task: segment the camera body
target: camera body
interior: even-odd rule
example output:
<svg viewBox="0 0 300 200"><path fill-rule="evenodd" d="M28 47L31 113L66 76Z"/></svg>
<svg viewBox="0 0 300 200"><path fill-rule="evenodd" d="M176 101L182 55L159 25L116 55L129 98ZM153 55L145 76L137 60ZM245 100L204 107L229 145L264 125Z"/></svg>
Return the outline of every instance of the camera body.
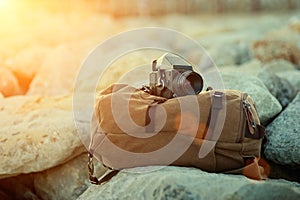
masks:
<svg viewBox="0 0 300 200"><path fill-rule="evenodd" d="M169 99L171 98L188 95L192 95L199 94L203 87L203 80L201 76L193 70L192 66L188 63L181 59L177 56L167 53L157 60L154 60L152 64L152 71L149 76L150 82L150 88L151 94L158 96L164 97ZM159 62L159 67L157 66Z"/></svg>

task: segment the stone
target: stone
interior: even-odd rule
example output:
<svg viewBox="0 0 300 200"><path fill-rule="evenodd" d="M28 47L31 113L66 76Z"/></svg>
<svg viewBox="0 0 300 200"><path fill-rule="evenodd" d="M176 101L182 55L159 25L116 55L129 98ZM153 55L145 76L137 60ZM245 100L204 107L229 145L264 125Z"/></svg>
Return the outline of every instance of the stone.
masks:
<svg viewBox="0 0 300 200"><path fill-rule="evenodd" d="M283 59L300 66L300 50L292 43L283 41L271 40L262 40L254 42L253 47L253 53L255 57L263 62L269 62L273 60L279 59Z"/></svg>
<svg viewBox="0 0 300 200"><path fill-rule="evenodd" d="M300 163L300 139L299 135L300 131L300 122L299 124L300 114L299 110L300 108L300 92L294 99L287 107L284 111L280 113L276 119L269 124L267 128L268 136L268 142L265 149L265 154L266 158L276 163L283 165L288 165L292 167L298 167L299 169Z"/></svg>
<svg viewBox="0 0 300 200"><path fill-rule="evenodd" d="M49 199L50 200L55 199L64 200L75 199L81 195L91 184L88 179L88 172L87 163L88 159L87 152L81 155L64 164L38 173L34 175L34 187L36 192L38 196L45 200ZM95 162L95 172L97 177L99 177L105 173L106 169L99 162Z"/></svg>
<svg viewBox="0 0 300 200"><path fill-rule="evenodd" d="M236 65L240 65L244 63L252 58L252 53L251 55L250 49L246 44L232 43L223 43L217 45L210 50L207 51L210 55L212 59L217 66Z"/></svg>
<svg viewBox="0 0 300 200"><path fill-rule="evenodd" d="M264 63L263 68L267 68L274 73L285 72L285 71L296 70L296 69L295 65L294 65L288 61L281 59L277 60L274 60L270 62L266 63Z"/></svg>
<svg viewBox="0 0 300 200"><path fill-rule="evenodd" d="M263 69L263 65L260 61L256 59L253 59L243 64L238 66L236 65L232 65L226 66L219 68L220 71L226 73L232 73L239 72L244 74L244 76L248 76L249 75L253 76L257 76L258 72L262 70Z"/></svg>
<svg viewBox="0 0 300 200"><path fill-rule="evenodd" d="M276 40L285 41L290 43L294 43L299 49L300 47L300 37L299 33L294 30L290 27L286 27L286 25L284 28L278 29L269 30L265 35L264 38L268 40Z"/></svg>
<svg viewBox="0 0 300 200"><path fill-rule="evenodd" d="M33 181L34 175L32 174L23 174L21 175L0 180L0 199L6 199L4 200L15 199L29 199L36 200L41 199L35 194L35 190L33 185ZM7 198L1 198L1 188L6 197Z"/></svg>
<svg viewBox="0 0 300 200"><path fill-rule="evenodd" d="M0 199L11 200L13 199L11 198L10 198L8 194L5 193L7 192L0 190Z"/></svg>
<svg viewBox="0 0 300 200"><path fill-rule="evenodd" d="M300 197L300 184L281 180L253 181L241 175L229 175L212 173L208 173L195 168L177 167L170 166L168 167L164 167L158 170L153 167L144 167L144 173L138 173L122 171L102 186L90 186L77 200L112 199L182 199L250 199L270 199L276 197L275 195L282 196L286 199L295 199Z"/></svg>
<svg viewBox="0 0 300 200"><path fill-rule="evenodd" d="M289 81L292 86L299 92L300 90L300 71L298 70L291 70L287 71L284 71L276 73L276 75Z"/></svg>
<svg viewBox="0 0 300 200"><path fill-rule="evenodd" d="M4 97L16 95L22 94L21 88L19 86L18 80L15 76L12 71L11 71L7 68L4 67L0 67L0 94L1 92Z"/></svg>
<svg viewBox="0 0 300 200"><path fill-rule="evenodd" d="M245 74L249 74L252 75L257 76L257 74L263 67L263 63L259 60L255 58L245 63L238 67L238 70L245 73Z"/></svg>
<svg viewBox="0 0 300 200"><path fill-rule="evenodd" d="M265 85L273 96L279 101L283 108L285 107L292 101L296 94L296 90L290 83L290 82L283 78L280 78L269 69L265 68L259 72L257 76Z"/></svg>
<svg viewBox="0 0 300 200"><path fill-rule="evenodd" d="M41 66L32 80L29 86L28 90L26 94L29 95L62 95L67 94L71 92L73 87L74 81L78 72L80 56L76 55L76 53L73 54L74 50L72 48L62 45L60 45L48 53L41 64Z"/></svg>
<svg viewBox="0 0 300 200"><path fill-rule="evenodd" d="M222 71L227 71L232 72L239 71L244 73L244 74L256 76L263 70L269 70L265 72L268 72L275 73L275 74L283 72L293 70L291 71L296 70L298 69L293 64L288 61L281 59L275 60L265 63L263 63L259 60L255 58L254 58L238 66L234 65L235 66L230 65L219 69Z"/></svg>
<svg viewBox="0 0 300 200"><path fill-rule="evenodd" d="M295 169L291 167L285 165L281 165L273 162L269 160L267 162L270 168L270 171L269 178L276 179L284 179L286 180L300 183L300 171L299 169Z"/></svg>
<svg viewBox="0 0 300 200"><path fill-rule="evenodd" d="M293 30L298 33L300 33L300 18L295 16L296 17L292 17L289 21L289 25L288 27L292 30Z"/></svg>
<svg viewBox="0 0 300 200"><path fill-rule="evenodd" d="M0 99L0 128L0 178L14 176L22 173L26 173L42 171L57 165L61 164L85 151L85 150L77 134L74 122L72 108L72 99L70 94L65 96L46 97L40 96L18 96Z"/></svg>
<svg viewBox="0 0 300 200"><path fill-rule="evenodd" d="M253 185L246 185L239 188L240 189L236 191L232 194L228 195L223 199L229 200L236 199L246 199L250 200L265 199L292 199L297 200L300 196L299 192L299 188L297 188L297 192L293 189L286 185L278 184L264 184L260 185L256 184L251 184Z"/></svg>
<svg viewBox="0 0 300 200"><path fill-rule="evenodd" d="M282 110L282 107L276 98L269 92L267 88L261 80L254 76L250 75L244 73L239 71L230 71L221 71L222 76L225 88L226 89L233 89L248 93L253 99L256 105L259 116L261 123L265 125L275 116Z"/></svg>
<svg viewBox="0 0 300 200"><path fill-rule="evenodd" d="M264 64L258 60L254 59L240 66L228 66L221 68L222 72L230 74L238 72L243 74L252 75L256 77L261 80L268 89L273 96L278 100L282 107L286 107L295 96L297 92L297 88L300 86L297 86L297 82L299 82L299 78L295 77L295 74L299 73L299 72L292 63L284 60L277 60ZM293 73L286 75L285 74L290 71L293 71ZM291 82L296 82L296 84L292 84ZM289 75L293 77L292 79Z"/></svg>
<svg viewBox="0 0 300 200"><path fill-rule="evenodd" d="M35 76L38 70L43 62L43 60L49 53L49 48L44 45L40 45L32 44L27 47L25 47L13 57L10 57L6 62L9 67L9 68L14 74L17 78L23 94L25 94L27 91L32 80Z"/></svg>

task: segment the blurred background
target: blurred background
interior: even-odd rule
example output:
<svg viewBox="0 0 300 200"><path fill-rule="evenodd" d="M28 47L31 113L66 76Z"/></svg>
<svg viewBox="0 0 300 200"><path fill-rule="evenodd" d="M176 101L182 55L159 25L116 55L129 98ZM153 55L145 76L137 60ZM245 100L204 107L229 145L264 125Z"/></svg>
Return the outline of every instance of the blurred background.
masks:
<svg viewBox="0 0 300 200"><path fill-rule="evenodd" d="M299 8L300 4L298 0L242 0L244 1L236 0L213 0L209 1L201 0L166 0L162 1L156 0L82 0L62 0L64 1L54 0L50 1L46 0L37 1L33 0L25 0L21 1L15 0L2 0L2 5L15 4L16 7L23 8L27 7L31 9L46 9L51 12L55 12L81 11L86 10L95 11L119 17L121 16L136 15L162 15L174 13L192 14L197 13L211 13L234 12L238 12L242 13L246 12L275 11L280 11L295 10Z"/></svg>
<svg viewBox="0 0 300 200"><path fill-rule="evenodd" d="M237 64L228 62L228 55L223 52L247 51L255 40L266 38L273 38L281 40L291 40L299 46L299 35L286 30L286 27L296 27L299 22L299 16L300 0L213 0L209 1L201 0L120 0L44 0L37 1L33 0L0 0L0 94L5 97L15 95L33 94L52 95L68 93L72 90L73 84L80 65L94 47L106 39L118 33L138 27L155 26L170 28L180 31L194 39L204 46L216 61L218 65ZM106 80L107 84L114 82L114 77L120 76L122 72L112 70L109 78ZM247 52L238 63L244 62L252 58ZM125 67L132 64L132 58L130 63L124 63Z"/></svg>

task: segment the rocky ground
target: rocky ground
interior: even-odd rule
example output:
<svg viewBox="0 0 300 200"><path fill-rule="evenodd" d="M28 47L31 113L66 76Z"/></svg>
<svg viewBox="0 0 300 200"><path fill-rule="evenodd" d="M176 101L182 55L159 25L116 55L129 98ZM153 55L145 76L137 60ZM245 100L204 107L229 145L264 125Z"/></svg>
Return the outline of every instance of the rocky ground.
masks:
<svg viewBox="0 0 300 200"><path fill-rule="evenodd" d="M19 18L10 16L10 21L4 21L2 25L8 29L0 29L0 120L0 199L148 199L284 199L299 199L300 195L300 75L300 15L296 12L241 14L207 14L181 15L175 14L152 17L148 16L116 18L95 12L63 13L35 11L31 13L19 12ZM207 173L198 169L174 167L168 167L149 173L140 174L121 172L104 186L93 186L88 182L86 164L87 160L86 151L77 134L72 111L72 94L74 81L84 59L95 46L109 37L122 31L145 26L157 26L175 29L189 36L201 44L207 51L219 68L226 88L244 91L251 95L256 104L261 122L267 127L269 138L263 156L271 167L270 180L259 182L250 180L242 176ZM103 88L118 80L120 76L137 64L149 64L157 54L147 57L143 56L143 52L136 52L133 56L114 63L104 76L99 89ZM98 175L104 174L105 169L97 164Z"/></svg>

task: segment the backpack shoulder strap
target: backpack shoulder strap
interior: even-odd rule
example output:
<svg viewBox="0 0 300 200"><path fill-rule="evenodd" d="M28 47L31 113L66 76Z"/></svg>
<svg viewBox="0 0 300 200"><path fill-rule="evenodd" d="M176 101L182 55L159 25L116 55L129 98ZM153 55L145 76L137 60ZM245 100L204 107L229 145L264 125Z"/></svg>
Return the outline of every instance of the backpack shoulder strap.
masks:
<svg viewBox="0 0 300 200"><path fill-rule="evenodd" d="M95 176L94 171L93 154L89 152L88 155L89 160L88 163L89 179L90 183L97 185L100 185L106 183L108 181L120 172L120 170L115 170L108 167L104 165L104 167L108 168L107 172L102 176L99 179Z"/></svg>
<svg viewBox="0 0 300 200"><path fill-rule="evenodd" d="M208 119L206 126L205 133L205 139L213 140L216 126L219 121L219 113L223 108L223 101L225 94L225 93L217 91L214 91L212 97L212 101Z"/></svg>
<svg viewBox="0 0 300 200"><path fill-rule="evenodd" d="M226 106L225 108L224 101L227 95L223 92L219 91L211 91L212 93L211 98L212 96L211 105L208 118L204 132L204 138L203 143L198 154L199 158L204 158L212 149L215 145L222 132L222 128L225 122Z"/></svg>

